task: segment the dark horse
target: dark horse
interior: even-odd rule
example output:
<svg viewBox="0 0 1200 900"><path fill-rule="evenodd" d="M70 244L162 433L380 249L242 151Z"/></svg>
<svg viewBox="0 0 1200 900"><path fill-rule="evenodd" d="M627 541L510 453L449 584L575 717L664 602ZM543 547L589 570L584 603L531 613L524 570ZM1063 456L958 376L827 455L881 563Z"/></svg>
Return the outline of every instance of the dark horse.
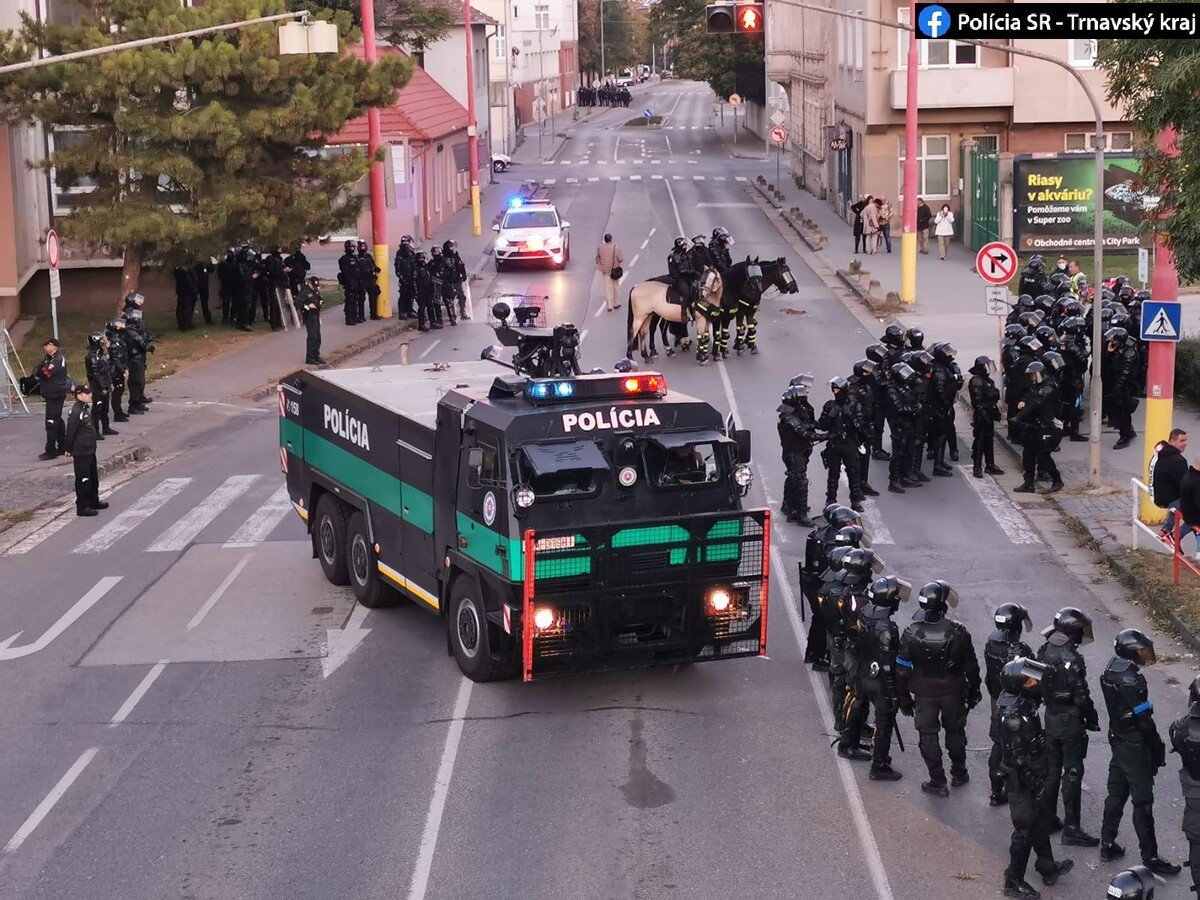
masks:
<svg viewBox="0 0 1200 900"><path fill-rule="evenodd" d="M757 330L756 316L761 304L761 299L767 288L774 287L782 293L791 294L798 292L798 285L784 257L771 261L754 260L762 270L761 289L756 294L750 290L745 290L738 295L734 349L737 354L741 355L747 346L753 355L759 352L756 344ZM724 346L728 344L728 321L721 323L724 330Z"/></svg>
<svg viewBox="0 0 1200 900"><path fill-rule="evenodd" d="M759 298L765 288L763 281L764 273L756 261L747 258L721 273L724 288L721 302L722 316L709 320L712 327L713 356L728 357L728 325L743 296L752 295ZM655 330L661 329L663 343L668 356L673 356L677 348L686 349L688 339L686 322L670 322L655 314L650 322L650 357L658 356L655 341ZM708 356L709 334L698 335L698 359L706 360ZM668 332L674 337L673 346L669 343ZM722 344L721 338L723 333L726 339ZM670 283L669 276L662 277Z"/></svg>

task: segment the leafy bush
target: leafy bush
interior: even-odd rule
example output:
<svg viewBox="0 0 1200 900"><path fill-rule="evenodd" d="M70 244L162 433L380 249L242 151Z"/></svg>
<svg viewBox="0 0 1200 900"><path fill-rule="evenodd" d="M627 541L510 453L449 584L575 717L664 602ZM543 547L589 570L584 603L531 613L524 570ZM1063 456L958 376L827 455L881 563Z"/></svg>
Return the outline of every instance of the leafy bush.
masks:
<svg viewBox="0 0 1200 900"><path fill-rule="evenodd" d="M1178 395L1193 402L1200 403L1200 337L1185 337L1178 343L1176 351L1175 390Z"/></svg>

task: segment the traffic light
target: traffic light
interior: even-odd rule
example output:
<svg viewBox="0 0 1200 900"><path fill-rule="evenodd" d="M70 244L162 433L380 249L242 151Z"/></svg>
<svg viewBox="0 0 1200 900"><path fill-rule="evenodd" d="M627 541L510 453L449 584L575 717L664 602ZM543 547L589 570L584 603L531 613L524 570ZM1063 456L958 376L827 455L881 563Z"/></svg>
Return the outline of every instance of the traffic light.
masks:
<svg viewBox="0 0 1200 900"><path fill-rule="evenodd" d="M764 24L764 4L760 2L740 2L734 3L727 2L707 5L706 10L707 32L718 34L742 33L747 34L762 34Z"/></svg>

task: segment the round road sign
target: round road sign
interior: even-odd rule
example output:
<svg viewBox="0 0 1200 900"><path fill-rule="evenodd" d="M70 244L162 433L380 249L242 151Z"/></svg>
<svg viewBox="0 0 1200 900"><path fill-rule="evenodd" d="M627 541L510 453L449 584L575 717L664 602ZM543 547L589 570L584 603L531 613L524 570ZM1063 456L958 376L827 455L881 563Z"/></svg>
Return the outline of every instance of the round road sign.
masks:
<svg viewBox="0 0 1200 900"><path fill-rule="evenodd" d="M57 269L60 261L60 249L57 235L54 230L50 230L47 235L46 243L48 260L50 269Z"/></svg>
<svg viewBox="0 0 1200 900"><path fill-rule="evenodd" d="M780 126L775 126L770 129L769 136L771 142L778 145L786 143L788 136L787 130Z"/></svg>
<svg viewBox="0 0 1200 900"><path fill-rule="evenodd" d="M995 241L984 245L979 251L976 258L976 270L986 283L997 285L1005 284L1016 274L1018 262L1017 254L1013 248L1003 242Z"/></svg>
<svg viewBox="0 0 1200 900"><path fill-rule="evenodd" d="M730 106L736 107L740 105L742 101L742 99L740 95L736 93L729 95L728 102Z"/></svg>

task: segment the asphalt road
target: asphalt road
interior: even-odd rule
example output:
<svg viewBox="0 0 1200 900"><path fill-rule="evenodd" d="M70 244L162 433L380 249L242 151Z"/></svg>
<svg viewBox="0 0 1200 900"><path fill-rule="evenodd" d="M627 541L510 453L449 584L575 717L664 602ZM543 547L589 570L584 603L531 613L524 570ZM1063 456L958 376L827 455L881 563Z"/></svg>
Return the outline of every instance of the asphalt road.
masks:
<svg viewBox="0 0 1200 900"><path fill-rule="evenodd" d="M911 719L901 721L909 752L892 751L905 780L881 786L830 751L828 692L801 664L803 628L792 601L805 533L776 519L769 658L534 682L470 685L447 655L442 623L413 604L355 616L349 590L328 586L281 494L273 399L175 457L117 487L102 518L61 521L4 558L0 613L0 646L0 847L0 896L69 898L480 897L761 897L968 898L996 896L1010 832L1007 811L987 806L987 721L981 707L968 727L972 783L945 800L927 797ZM584 365L608 367L624 354L625 310L606 314L590 258L604 231L612 231L625 253L626 285L661 273L673 237L728 226L741 253L789 258L800 293L769 299L759 325L762 354L700 369L689 356L661 362L672 387L704 397L754 431L757 480L749 500L778 509L783 475L773 430L778 393L794 373L812 370L823 402L829 377L846 373L881 326L848 310L769 222L738 179L773 171L775 164L732 159L711 128L711 95L699 85L667 82L638 101L670 115L665 130L618 129L616 113L576 129L552 163L516 168L500 181L539 179L572 225L573 260L564 272L491 272L475 285L476 318L414 342L411 364L475 358L492 339L483 314L491 294L549 294L548 318L580 325ZM945 577L964 597L956 614L983 644L995 604L1019 598L1041 629L1061 605L1076 604L1093 615L1098 641L1085 649L1094 685L1119 627L1151 627L1038 501L1012 502L1015 473L981 483L960 473L903 496L884 494L868 510L869 524L890 571L917 583ZM1168 662L1148 672L1160 730L1179 712L1194 666L1168 637L1153 631ZM1161 854L1182 862L1181 803L1173 759L1157 780ZM1113 870L1092 850L1074 849L1076 869L1049 897L1099 898ZM1094 739L1085 778L1084 825L1097 833L1108 751ZM323 646L359 639L356 649L328 675ZM820 509L825 476L814 456L811 501ZM1187 896L1186 874L1160 890L1163 897ZM1128 816L1120 839L1137 856Z"/></svg>

